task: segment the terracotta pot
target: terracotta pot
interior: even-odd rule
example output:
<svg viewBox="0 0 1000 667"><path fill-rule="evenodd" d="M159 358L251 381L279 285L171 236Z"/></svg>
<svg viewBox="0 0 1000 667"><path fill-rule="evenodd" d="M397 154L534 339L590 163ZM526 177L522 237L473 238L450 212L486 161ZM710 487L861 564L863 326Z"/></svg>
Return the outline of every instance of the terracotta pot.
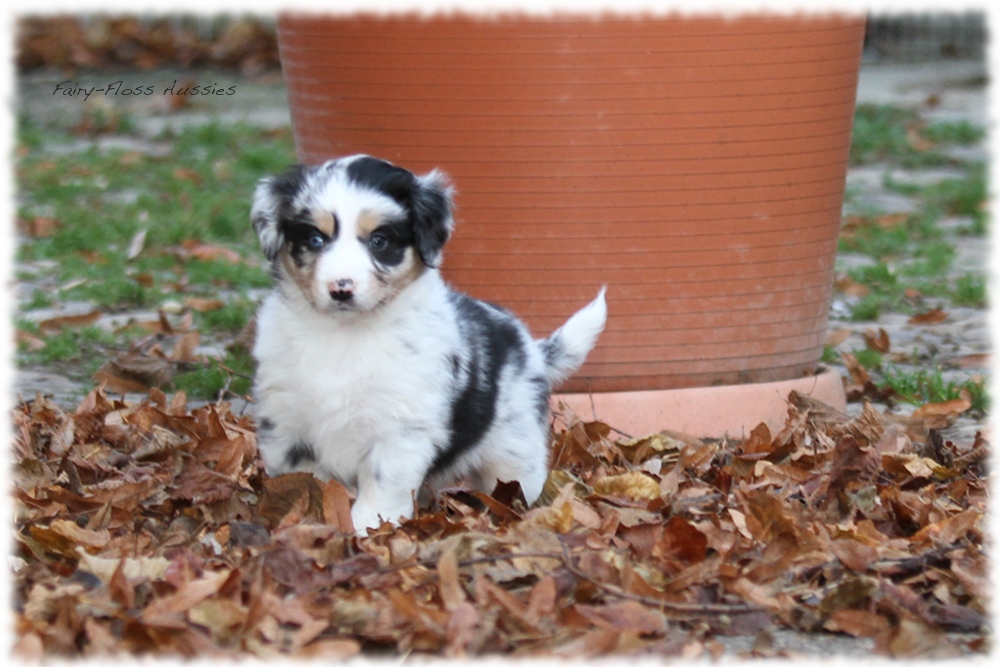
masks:
<svg viewBox="0 0 1000 667"><path fill-rule="evenodd" d="M609 325L586 365L563 389L573 392L617 392L788 380L816 373L824 343L864 27L864 17L628 18L373 18L282 15L278 22L278 36L299 158L306 163L357 152L375 154L418 172L439 166L451 175L457 188L458 226L445 256L445 278L475 296L507 305L539 335L545 335L608 284Z"/></svg>

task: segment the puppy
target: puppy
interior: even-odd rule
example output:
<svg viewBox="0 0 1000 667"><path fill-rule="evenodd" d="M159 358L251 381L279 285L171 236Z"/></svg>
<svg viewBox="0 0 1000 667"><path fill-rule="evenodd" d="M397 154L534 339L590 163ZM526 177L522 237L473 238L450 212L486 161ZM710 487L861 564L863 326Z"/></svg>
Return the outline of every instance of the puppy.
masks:
<svg viewBox="0 0 1000 667"><path fill-rule="evenodd" d="M302 469L357 489L351 517L357 531L413 516L414 495L425 481L436 487L465 477L487 494L500 481L518 481L529 504L538 498L548 473L549 399L551 388L580 368L607 320L604 291L545 340L533 340L525 326L505 310L450 289L438 273L443 248L453 229L451 190L446 177L436 170L422 177L370 156L351 156L316 166L295 166L282 175L261 180L255 192L250 216L276 285L259 310L257 336L253 352L258 364L254 387L261 457L270 475Z"/></svg>

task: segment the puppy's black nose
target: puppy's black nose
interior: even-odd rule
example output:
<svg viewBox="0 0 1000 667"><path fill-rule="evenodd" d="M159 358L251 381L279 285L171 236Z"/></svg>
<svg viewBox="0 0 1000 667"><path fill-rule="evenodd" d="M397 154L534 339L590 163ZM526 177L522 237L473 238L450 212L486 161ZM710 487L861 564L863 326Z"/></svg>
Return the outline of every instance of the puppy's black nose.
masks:
<svg viewBox="0 0 1000 667"><path fill-rule="evenodd" d="M330 295L333 300L340 302L345 302L350 301L353 297L353 292L348 290L335 290L330 292Z"/></svg>
<svg viewBox="0 0 1000 667"><path fill-rule="evenodd" d="M353 298L353 292L354 282L350 279L341 279L329 284L328 288L331 298L336 301L343 303L349 301Z"/></svg>

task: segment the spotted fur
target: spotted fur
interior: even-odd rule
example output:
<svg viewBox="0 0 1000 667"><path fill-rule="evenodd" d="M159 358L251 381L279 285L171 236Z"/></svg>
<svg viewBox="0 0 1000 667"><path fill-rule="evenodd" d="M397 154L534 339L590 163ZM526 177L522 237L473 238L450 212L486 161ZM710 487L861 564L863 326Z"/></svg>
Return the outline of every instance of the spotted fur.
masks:
<svg viewBox="0 0 1000 667"><path fill-rule="evenodd" d="M261 456L270 474L306 469L323 478L334 478L357 491L351 515L357 530L412 516L416 492L426 480L434 486L467 477L487 493L500 481L518 481L529 503L538 498L547 475L548 402L551 389L577 369L595 343L607 317L603 291L549 338L537 342L510 312L450 289L438 273L442 250L453 229L450 184L440 171L421 176L369 156L352 156L312 167L295 166L282 175L262 180L255 193L251 217L276 285L260 309L254 354L259 364L254 389Z"/></svg>

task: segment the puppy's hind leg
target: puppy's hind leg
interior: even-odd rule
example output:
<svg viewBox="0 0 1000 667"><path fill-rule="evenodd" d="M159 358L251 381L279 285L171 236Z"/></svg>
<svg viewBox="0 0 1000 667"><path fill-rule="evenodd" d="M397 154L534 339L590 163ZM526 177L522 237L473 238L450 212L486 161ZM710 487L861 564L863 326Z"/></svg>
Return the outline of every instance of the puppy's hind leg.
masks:
<svg viewBox="0 0 1000 667"><path fill-rule="evenodd" d="M492 454L489 459L479 466L477 473L477 485L483 493L492 494L499 482L519 482L526 501L530 505L535 502L541 493L548 475L547 459L548 455L545 436L531 437L521 435L515 439L511 439L505 444L490 448Z"/></svg>

